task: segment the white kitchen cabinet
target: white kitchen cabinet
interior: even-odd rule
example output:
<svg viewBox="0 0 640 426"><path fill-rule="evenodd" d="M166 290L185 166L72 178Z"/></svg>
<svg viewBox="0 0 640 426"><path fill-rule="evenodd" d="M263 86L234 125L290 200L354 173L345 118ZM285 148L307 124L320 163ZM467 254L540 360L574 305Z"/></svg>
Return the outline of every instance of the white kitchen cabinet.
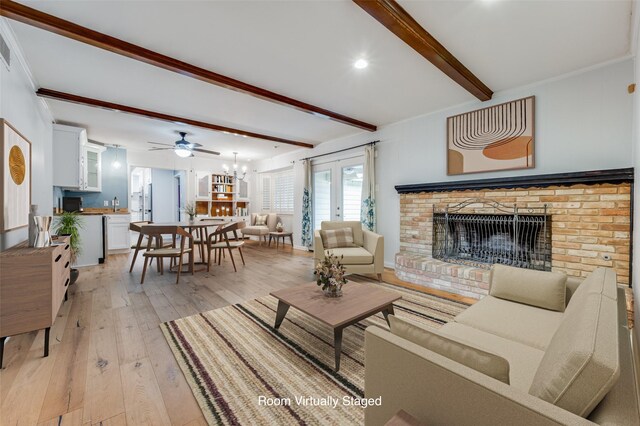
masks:
<svg viewBox="0 0 640 426"><path fill-rule="evenodd" d="M103 226L103 215L81 215L83 224L79 231L81 251L72 266L79 267L97 265L103 262L106 256L104 251ZM55 230L60 218L59 216L54 216L51 228Z"/></svg>
<svg viewBox="0 0 640 426"><path fill-rule="evenodd" d="M87 134L85 129L69 126L55 124L53 128L53 162L54 166L53 179L53 185L78 191L101 192L101 158L104 147L90 143L87 138Z"/></svg>
<svg viewBox="0 0 640 426"><path fill-rule="evenodd" d="M130 220L130 215L126 214L115 214L113 215L105 215L107 219L107 246L109 251L116 250L129 250L131 245L129 228Z"/></svg>

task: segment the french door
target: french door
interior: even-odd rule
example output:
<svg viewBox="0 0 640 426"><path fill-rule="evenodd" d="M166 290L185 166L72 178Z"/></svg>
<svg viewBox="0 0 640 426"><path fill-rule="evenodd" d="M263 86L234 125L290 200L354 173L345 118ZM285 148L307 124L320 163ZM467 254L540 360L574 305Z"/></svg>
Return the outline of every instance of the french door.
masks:
<svg viewBox="0 0 640 426"><path fill-rule="evenodd" d="M361 198L363 177L363 157L350 158L317 165L312 166L313 188L313 229L319 229L322 221L360 221Z"/></svg>

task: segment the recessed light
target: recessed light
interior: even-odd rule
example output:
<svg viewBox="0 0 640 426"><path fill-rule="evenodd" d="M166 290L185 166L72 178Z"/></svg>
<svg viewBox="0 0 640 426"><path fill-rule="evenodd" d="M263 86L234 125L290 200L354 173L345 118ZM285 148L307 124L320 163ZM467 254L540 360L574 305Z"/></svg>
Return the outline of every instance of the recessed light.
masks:
<svg viewBox="0 0 640 426"><path fill-rule="evenodd" d="M367 67L368 65L368 61L364 59L361 58L361 59L356 60L353 65L356 69L363 69Z"/></svg>

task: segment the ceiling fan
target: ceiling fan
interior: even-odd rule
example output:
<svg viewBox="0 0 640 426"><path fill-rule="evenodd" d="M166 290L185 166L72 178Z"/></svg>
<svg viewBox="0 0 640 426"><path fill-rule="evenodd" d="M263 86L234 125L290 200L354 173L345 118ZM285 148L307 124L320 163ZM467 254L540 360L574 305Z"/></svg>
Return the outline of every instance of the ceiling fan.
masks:
<svg viewBox="0 0 640 426"><path fill-rule="evenodd" d="M162 143L152 142L148 142L149 144L166 146L167 148L154 147L148 150L150 151L167 150L173 150L177 156L184 158L194 156L193 152L197 152L215 155L220 155L220 153L214 151L198 148L203 145L196 143L192 143L185 140L187 133L185 132L177 132L181 135L181 139L177 141L173 145Z"/></svg>

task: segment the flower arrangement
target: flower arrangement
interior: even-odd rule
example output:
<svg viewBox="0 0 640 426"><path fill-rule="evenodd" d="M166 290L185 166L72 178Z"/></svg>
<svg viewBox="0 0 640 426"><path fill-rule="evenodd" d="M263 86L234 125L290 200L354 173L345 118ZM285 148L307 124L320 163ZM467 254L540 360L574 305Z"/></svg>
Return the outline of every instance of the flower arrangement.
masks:
<svg viewBox="0 0 640 426"><path fill-rule="evenodd" d="M327 297L340 297L342 294L342 286L348 282L345 276L346 269L340 261L342 260L343 256L339 257L330 253L321 261L317 264L314 271L314 275L316 275L316 284L321 287Z"/></svg>
<svg viewBox="0 0 640 426"><path fill-rule="evenodd" d="M188 215L190 221L193 221L196 215L196 211L195 204L193 203L187 203L183 209L184 213Z"/></svg>
<svg viewBox="0 0 640 426"><path fill-rule="evenodd" d="M276 226L276 231L278 232L282 232L284 231L284 227L282 223L283 222L278 222Z"/></svg>

